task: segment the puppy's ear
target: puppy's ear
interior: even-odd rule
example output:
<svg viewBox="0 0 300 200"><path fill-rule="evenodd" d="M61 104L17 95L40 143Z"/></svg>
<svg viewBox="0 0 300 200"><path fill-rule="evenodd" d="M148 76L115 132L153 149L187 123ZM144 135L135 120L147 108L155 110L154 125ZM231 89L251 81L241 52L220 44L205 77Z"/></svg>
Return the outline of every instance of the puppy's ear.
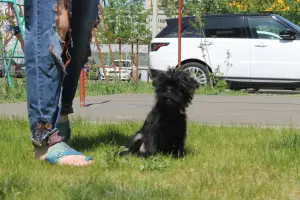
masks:
<svg viewBox="0 0 300 200"><path fill-rule="evenodd" d="M195 90L199 89L200 85L197 80L193 77L192 76L189 72L184 71L180 72L182 73L184 77L184 82L189 86L187 87L191 90L192 94Z"/></svg>
<svg viewBox="0 0 300 200"><path fill-rule="evenodd" d="M154 86L156 88L158 85L161 79L163 79L163 78L165 74L166 73L162 71L158 71L155 78L154 78L152 82L152 86Z"/></svg>
<svg viewBox="0 0 300 200"><path fill-rule="evenodd" d="M152 86L155 87L157 86L157 78L158 77L154 78L152 82Z"/></svg>

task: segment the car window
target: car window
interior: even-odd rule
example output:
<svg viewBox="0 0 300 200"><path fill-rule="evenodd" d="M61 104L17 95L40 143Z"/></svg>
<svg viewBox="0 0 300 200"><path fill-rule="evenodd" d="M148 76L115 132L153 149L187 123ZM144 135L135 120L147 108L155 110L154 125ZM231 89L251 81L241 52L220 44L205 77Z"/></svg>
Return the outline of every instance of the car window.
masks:
<svg viewBox="0 0 300 200"><path fill-rule="evenodd" d="M281 16L277 16L277 18L278 18L286 23L295 29L299 32L300 32L300 27L288 20Z"/></svg>
<svg viewBox="0 0 300 200"><path fill-rule="evenodd" d="M117 66L119 66L119 61L114 61L114 65Z"/></svg>
<svg viewBox="0 0 300 200"><path fill-rule="evenodd" d="M265 39L281 39L280 36L279 36L276 34L271 33L269 32L261 31L257 31L258 38Z"/></svg>
<svg viewBox="0 0 300 200"><path fill-rule="evenodd" d="M249 26L252 37L253 38L262 39L266 39L277 40L281 38L280 35L279 37L281 31L283 31L287 29L284 25L275 20L271 17L266 16L268 17L263 16L259 17L255 16L256 17L248 17Z"/></svg>
<svg viewBox="0 0 300 200"><path fill-rule="evenodd" d="M188 24L184 24L184 26L182 28L182 37L185 38L193 38L200 37L201 33L202 32L200 32L195 29L195 25L193 21L189 21L191 22Z"/></svg>
<svg viewBox="0 0 300 200"><path fill-rule="evenodd" d="M214 38L242 38L244 37L243 30L243 18L241 17L210 17L212 18L206 18L204 28L205 32L205 36L209 38L213 37Z"/></svg>
<svg viewBox="0 0 300 200"><path fill-rule="evenodd" d="M197 31L195 27L195 21L194 17L184 17L182 20L182 38L192 38L201 37L201 32ZM167 20L167 26L155 37L158 38L177 38L178 36L178 23L177 19L169 19L171 20Z"/></svg>
<svg viewBox="0 0 300 200"><path fill-rule="evenodd" d="M182 37L185 38L198 38L203 36L201 29L202 25L203 24L196 24L196 22L195 18L189 18L185 20L183 20L182 31Z"/></svg>
<svg viewBox="0 0 300 200"><path fill-rule="evenodd" d="M130 67L130 62L128 61L124 61L123 63L123 67L127 67L126 68Z"/></svg>
<svg viewBox="0 0 300 200"><path fill-rule="evenodd" d="M127 67L125 68L131 67L130 62L131 61L121 61L121 66L123 67ZM119 61L114 61L115 66L119 66Z"/></svg>
<svg viewBox="0 0 300 200"><path fill-rule="evenodd" d="M178 28L177 30L178 25L176 20L172 19L168 20L165 21L167 21L167 25L161 32L160 31L156 37L157 38L173 38L178 36L177 32Z"/></svg>

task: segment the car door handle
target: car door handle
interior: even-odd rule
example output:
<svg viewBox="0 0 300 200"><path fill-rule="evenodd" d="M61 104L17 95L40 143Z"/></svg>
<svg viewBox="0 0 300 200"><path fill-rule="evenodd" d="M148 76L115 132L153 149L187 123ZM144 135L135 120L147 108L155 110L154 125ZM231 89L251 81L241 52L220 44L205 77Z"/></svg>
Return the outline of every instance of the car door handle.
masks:
<svg viewBox="0 0 300 200"><path fill-rule="evenodd" d="M213 42L207 41L203 42L205 43L201 42L200 45L200 46L204 46L202 45L208 46L213 45Z"/></svg>
<svg viewBox="0 0 300 200"><path fill-rule="evenodd" d="M213 45L213 42L209 41L205 41L205 45L209 45L207 46Z"/></svg>
<svg viewBox="0 0 300 200"><path fill-rule="evenodd" d="M261 44L258 44L253 46L257 47L267 47L267 45Z"/></svg>

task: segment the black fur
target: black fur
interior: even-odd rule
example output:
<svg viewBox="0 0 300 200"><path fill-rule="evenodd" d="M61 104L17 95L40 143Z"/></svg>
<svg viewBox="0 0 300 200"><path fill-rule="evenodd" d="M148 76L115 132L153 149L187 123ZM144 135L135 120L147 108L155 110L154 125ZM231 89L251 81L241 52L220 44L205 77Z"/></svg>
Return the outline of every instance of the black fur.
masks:
<svg viewBox="0 0 300 200"><path fill-rule="evenodd" d="M197 81L191 77L189 73L181 70L173 69L169 69L167 72L159 73L157 77L153 81L153 85L155 89L156 101L154 106L148 115L141 129L134 134L130 139L126 151L121 152L121 155L125 155L129 153L136 153L141 156L147 157L156 153L171 154L175 157L184 155L184 147L186 136L187 123L186 122L186 109L192 101L195 91L199 86Z"/></svg>

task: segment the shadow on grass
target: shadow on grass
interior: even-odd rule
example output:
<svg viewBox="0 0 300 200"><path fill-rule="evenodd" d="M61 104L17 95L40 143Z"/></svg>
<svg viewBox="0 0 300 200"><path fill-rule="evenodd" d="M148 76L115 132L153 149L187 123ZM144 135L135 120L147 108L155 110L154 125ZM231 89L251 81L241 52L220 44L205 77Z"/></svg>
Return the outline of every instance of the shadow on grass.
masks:
<svg viewBox="0 0 300 200"><path fill-rule="evenodd" d="M94 136L85 137L79 136L74 137L71 141L72 143L72 147L81 151L86 150L92 150L104 144L104 145L117 146L125 146L129 138L129 136L127 136L123 133L122 133L118 130L113 129L109 129L105 134L99 132L99 133L94 135Z"/></svg>
<svg viewBox="0 0 300 200"><path fill-rule="evenodd" d="M72 148L73 147L77 150L81 151L88 150L86 151L91 151L97 148L102 145L105 145L117 147L125 146L127 143L130 137L116 130L109 130L105 135L101 134L91 137L83 137L77 136L75 137L71 140L72 144ZM185 150L184 157L176 157L178 159L182 159L187 156L198 154L190 147L185 147Z"/></svg>

